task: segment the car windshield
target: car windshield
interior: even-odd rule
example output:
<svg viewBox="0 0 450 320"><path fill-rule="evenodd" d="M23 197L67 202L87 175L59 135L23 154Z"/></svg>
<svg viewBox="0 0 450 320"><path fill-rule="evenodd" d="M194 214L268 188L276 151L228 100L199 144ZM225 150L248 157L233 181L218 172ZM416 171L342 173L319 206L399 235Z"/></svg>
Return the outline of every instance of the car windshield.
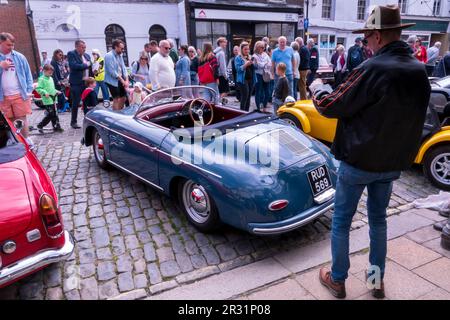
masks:
<svg viewBox="0 0 450 320"><path fill-rule="evenodd" d="M434 79L433 84L435 84L440 87L445 88L450 88L450 76L441 79L435 80Z"/></svg>
<svg viewBox="0 0 450 320"><path fill-rule="evenodd" d="M164 104L178 102L185 102L194 99L200 98L204 99L210 103L215 103L216 92L212 89L208 87L202 86L183 86L181 87L177 87L159 90L148 95L141 104L138 110L138 113L144 110L158 106Z"/></svg>

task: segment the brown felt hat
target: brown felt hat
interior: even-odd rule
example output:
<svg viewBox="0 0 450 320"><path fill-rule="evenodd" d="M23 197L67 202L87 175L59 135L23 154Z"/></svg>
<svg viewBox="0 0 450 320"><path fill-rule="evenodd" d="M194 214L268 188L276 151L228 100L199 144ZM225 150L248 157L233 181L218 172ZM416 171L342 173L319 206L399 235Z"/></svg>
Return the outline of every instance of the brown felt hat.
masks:
<svg viewBox="0 0 450 320"><path fill-rule="evenodd" d="M415 23L410 23L402 24L401 21L400 8L396 5L389 5L385 6L376 6L368 18L363 28L354 31L351 33L356 34L363 33L367 31L379 30L398 29L402 29L410 27L415 25Z"/></svg>

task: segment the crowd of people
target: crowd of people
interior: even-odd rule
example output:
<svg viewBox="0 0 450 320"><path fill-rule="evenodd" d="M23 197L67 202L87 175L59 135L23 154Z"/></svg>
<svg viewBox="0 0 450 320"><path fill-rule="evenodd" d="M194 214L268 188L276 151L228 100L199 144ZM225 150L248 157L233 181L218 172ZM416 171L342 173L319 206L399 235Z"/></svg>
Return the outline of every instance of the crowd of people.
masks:
<svg viewBox="0 0 450 320"><path fill-rule="evenodd" d="M63 131L59 123L58 112L71 111L71 127L75 129L81 128L77 123L79 106L86 113L98 103L98 95L101 90L104 105L108 107L111 99L113 110L119 110L130 104L140 103L149 92L177 86L201 85L209 87L215 94L208 98L215 103L227 103L227 97L230 93L230 80L236 84L235 93L242 110L249 111L253 95L256 110L275 113L289 95L295 99L305 100L310 97L310 87L317 75L320 60L319 51L314 39L308 39L305 44L303 38L297 37L289 46L287 38L281 35L275 45L271 46L270 39L266 37L252 45L245 41L233 48L232 56L228 57L228 40L224 37L218 38L214 45L206 41L201 48L185 45L177 46L174 40L170 39L146 43L137 60L133 61L129 72L124 61L125 43L118 39L113 41L111 50L103 56L100 50L92 48L91 55L86 52L86 41L76 40L74 50L65 53L57 48L50 59L47 52L42 52L40 76L35 92L41 95L46 115L36 127L42 132L44 126L51 122L55 131ZM11 34L3 33L0 39L3 54L6 60L2 61L3 75L3 82L9 82L0 94L5 96L2 106L3 112L12 119L21 119L26 121L26 115L31 113L30 96L33 86L31 72L24 56L13 50L15 40ZM338 44L331 58L335 88L344 82L348 74L362 63L374 55L367 45L367 40L358 37L348 52L342 44ZM427 50L422 44L420 38L410 37L407 41L411 53L420 61L425 64L429 75L445 76L450 69L450 55L443 58L439 55L441 43L437 42ZM17 79L14 74L8 77L10 71L17 72ZM24 135L29 134L25 128Z"/></svg>

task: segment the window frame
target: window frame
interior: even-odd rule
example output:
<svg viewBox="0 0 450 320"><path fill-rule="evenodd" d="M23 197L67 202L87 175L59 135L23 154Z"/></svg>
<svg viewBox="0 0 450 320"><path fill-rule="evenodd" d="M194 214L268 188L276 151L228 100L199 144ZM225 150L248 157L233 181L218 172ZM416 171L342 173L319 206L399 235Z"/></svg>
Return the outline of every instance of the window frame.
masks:
<svg viewBox="0 0 450 320"><path fill-rule="evenodd" d="M366 13L368 4L368 0L357 0L357 21L365 21L366 19L367 14Z"/></svg>
<svg viewBox="0 0 450 320"><path fill-rule="evenodd" d="M104 32L105 36L105 40L107 52L108 52L113 49L112 48L112 42L117 39L119 39L123 41L125 46L125 49L123 53L123 58L126 66L128 67L129 65L128 52L127 48L126 35L124 28L118 24L113 24L106 25ZM109 33L108 35L108 28L112 28L110 27L117 27L123 32L121 33L118 32L114 33Z"/></svg>
<svg viewBox="0 0 450 320"><path fill-rule="evenodd" d="M333 18L333 12L334 4L334 0L322 0L322 11L321 15L322 19L328 20L332 20ZM327 12L329 16L325 16L325 10L327 10ZM325 2L327 2L326 4L325 6ZM327 9L325 9L326 7Z"/></svg>

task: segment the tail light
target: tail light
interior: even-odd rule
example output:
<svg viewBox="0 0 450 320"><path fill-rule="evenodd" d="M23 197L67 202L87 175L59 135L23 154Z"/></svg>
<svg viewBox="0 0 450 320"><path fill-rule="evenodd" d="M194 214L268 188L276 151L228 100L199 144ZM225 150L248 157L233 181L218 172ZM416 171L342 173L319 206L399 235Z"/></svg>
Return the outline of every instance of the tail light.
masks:
<svg viewBox="0 0 450 320"><path fill-rule="evenodd" d="M282 210L288 206L289 202L288 200L279 200L272 202L269 206L269 210L272 211L278 211Z"/></svg>
<svg viewBox="0 0 450 320"><path fill-rule="evenodd" d="M60 237L63 233L63 227L61 222L60 217L56 203L53 197L45 193L41 195L39 203L39 210L47 233L50 238L56 238Z"/></svg>

